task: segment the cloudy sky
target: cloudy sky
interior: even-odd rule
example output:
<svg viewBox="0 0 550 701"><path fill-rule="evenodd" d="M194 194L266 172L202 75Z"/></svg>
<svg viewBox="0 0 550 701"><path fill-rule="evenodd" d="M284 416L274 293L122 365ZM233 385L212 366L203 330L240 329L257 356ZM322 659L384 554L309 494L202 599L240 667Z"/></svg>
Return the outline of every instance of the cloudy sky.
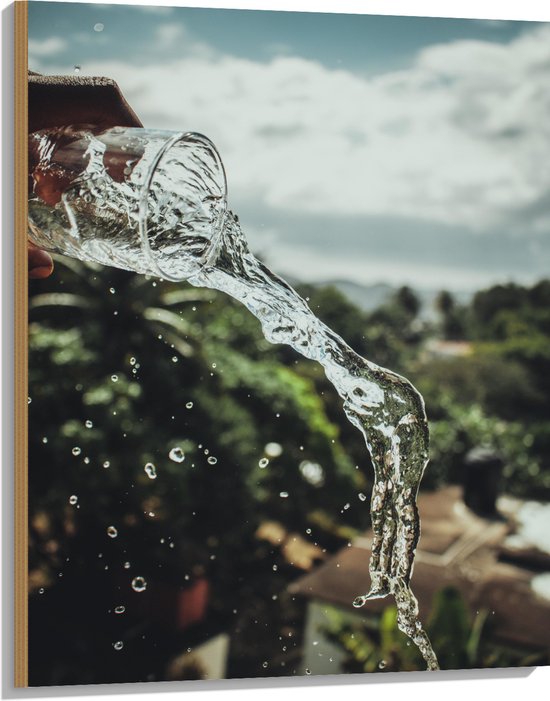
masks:
<svg viewBox="0 0 550 701"><path fill-rule="evenodd" d="M217 144L228 173L230 207L238 213L251 245L277 272L308 280L348 279L366 285L376 283L411 284L420 289L472 290L508 279L530 283L550 274L550 23L385 17L359 15L119 6L30 1L29 6L29 68L49 74L72 74L77 66L81 75L105 75L115 79L146 126L203 132Z"/></svg>

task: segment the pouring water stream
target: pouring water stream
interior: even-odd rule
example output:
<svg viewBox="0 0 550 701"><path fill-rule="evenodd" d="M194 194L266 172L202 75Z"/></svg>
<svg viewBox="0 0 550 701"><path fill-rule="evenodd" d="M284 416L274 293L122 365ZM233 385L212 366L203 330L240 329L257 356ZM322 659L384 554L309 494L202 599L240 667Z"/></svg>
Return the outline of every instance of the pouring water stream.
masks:
<svg viewBox="0 0 550 701"><path fill-rule="evenodd" d="M140 272L150 272L171 280L187 279L192 285L220 290L244 304L259 319L266 340L289 345L306 358L319 362L342 399L348 420L362 432L375 470L371 506L373 541L369 568L371 580L370 591L356 598L353 605L360 608L367 600L393 595L398 609L398 627L412 639L422 654L429 670L438 670L437 658L419 619L418 604L409 584L420 530L416 499L419 484L429 458L429 434L423 399L408 380L359 356L336 334L316 318L304 300L293 289L251 254L236 216L225 209L225 177L219 156L209 141L199 135L164 135L164 145L160 148L138 135L145 130L111 130L104 141L101 135L87 134L80 140L85 143L84 169L67 185L55 203L41 189L72 175L64 161L52 164L57 142L49 135L39 136L34 144L39 154L39 163L32 173L35 196L29 200L29 225L31 237L38 246L77 257ZM120 145L120 134L132 132L130 145L140 153L136 160L125 160L126 167L119 173L120 157L127 159L127 147Z"/></svg>

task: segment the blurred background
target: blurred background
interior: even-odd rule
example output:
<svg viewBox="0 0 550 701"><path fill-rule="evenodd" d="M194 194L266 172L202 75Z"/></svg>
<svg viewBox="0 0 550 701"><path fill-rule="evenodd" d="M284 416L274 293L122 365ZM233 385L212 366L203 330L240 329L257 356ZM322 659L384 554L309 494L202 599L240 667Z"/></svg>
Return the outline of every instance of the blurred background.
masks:
<svg viewBox="0 0 550 701"><path fill-rule="evenodd" d="M29 13L29 68L51 74L107 75L115 79L146 126L202 131L216 142L227 168L231 207L238 214L253 251L307 297L312 310L363 356L409 377L424 395L431 429L431 459L418 496L423 532L412 581L443 669L547 664L550 647L550 234L548 143L549 27L543 24L30 2ZM368 589L370 464L361 436L346 420L338 398L319 367L263 340L258 323L245 309L221 294L58 258L54 277L30 284L29 389L29 513L30 523L29 684L34 685L273 676L424 669L415 648L397 631L390 599L355 610L350 602Z"/></svg>

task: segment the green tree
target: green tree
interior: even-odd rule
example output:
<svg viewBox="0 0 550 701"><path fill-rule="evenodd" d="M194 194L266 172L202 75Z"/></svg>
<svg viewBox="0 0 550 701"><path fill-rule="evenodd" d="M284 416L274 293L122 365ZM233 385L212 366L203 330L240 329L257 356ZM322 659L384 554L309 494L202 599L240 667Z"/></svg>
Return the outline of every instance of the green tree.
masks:
<svg viewBox="0 0 550 701"><path fill-rule="evenodd" d="M441 326L443 338L450 340L457 340L464 339L466 335L466 323L463 310L457 306L454 298L449 291L443 290L437 296L435 300L435 307L442 319Z"/></svg>
<svg viewBox="0 0 550 701"><path fill-rule="evenodd" d="M273 625L284 626L294 609L278 595L296 572L283 565L280 550L257 540L255 533L263 519L279 519L287 529L317 540L323 532L307 535L314 511L355 526L368 524L367 509L339 513L358 490L358 475L341 443L338 426L331 420L312 380L279 361L278 350L263 339L258 324L246 310L225 296L185 285L175 286L114 270L91 268L72 261L58 265L56 277L31 287L29 382L29 506L31 530L30 574L31 580L30 636L31 682L37 684L100 682L163 679L168 656L189 646L189 638L161 625L161 591L186 589L205 577L210 583L209 617L220 628L241 631L256 624L243 612L255 607ZM277 637L273 628L262 628L262 643L252 647L246 661L250 671ZM321 465L323 489L300 464L307 461ZM137 575L147 580L147 592L139 594L130 585ZM280 445L281 453L274 458L265 447L270 443ZM118 639L125 645L122 655L112 647ZM124 615L113 615L114 606L125 606ZM246 673L233 659L231 669ZM264 469L258 465L266 457L270 461Z"/></svg>

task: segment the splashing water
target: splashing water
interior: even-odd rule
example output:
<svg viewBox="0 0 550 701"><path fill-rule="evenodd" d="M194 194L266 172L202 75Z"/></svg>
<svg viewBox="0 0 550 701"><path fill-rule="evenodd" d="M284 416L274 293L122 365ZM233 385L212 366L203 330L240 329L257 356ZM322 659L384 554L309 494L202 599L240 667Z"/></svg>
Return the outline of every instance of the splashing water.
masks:
<svg viewBox="0 0 550 701"><path fill-rule="evenodd" d="M278 277L250 253L237 218L228 212L217 259L188 280L192 285L223 291L243 303L260 321L265 338L271 343L286 343L304 356L321 364L328 378L344 401L344 410L350 422L362 432L373 463L375 475L371 506L373 537L370 565L371 587L367 593L356 598L353 606L360 607L368 600L393 594L398 610L398 625L418 646L430 670L438 669L437 659L418 616L418 604L409 584L420 531L416 499L419 484L429 457L428 448L429 438L427 421L422 397L408 380L359 356L342 339L316 318L304 300L285 282Z"/></svg>
<svg viewBox="0 0 550 701"><path fill-rule="evenodd" d="M169 458L173 461L177 463L182 463L185 459L185 455L183 451L180 447L175 447L169 451Z"/></svg>
<svg viewBox="0 0 550 701"><path fill-rule="evenodd" d="M437 659L418 616L418 604L409 584L420 531L416 499L419 484L428 460L428 427L422 397L408 380L359 356L336 334L314 316L304 299L251 254L236 216L226 210L214 150L182 144L168 153L166 160L157 165L147 201L143 200L139 210L128 210L128 189L111 178L104 165L105 143L90 137L85 174L63 193L61 202L51 208L37 197L29 201L29 225L37 245L80 258L148 274L162 274L167 279L187 279L192 285L220 290L240 301L259 319L267 341L289 345L306 358L319 362L343 401L344 410L351 423L362 433L374 467L374 484L371 502L373 539L370 566L371 590L355 599L354 606L361 607L367 600L394 595L398 611L398 626L417 644L430 670L438 669ZM148 227L149 251L155 263L142 254L140 241L146 221ZM141 161L127 177L137 185L144 180ZM48 141L40 141L41 173L47 167ZM132 581L134 591L144 591L147 583L139 576ZM174 212L189 209L190 216L178 219ZM98 202L98 212L87 206L92 199ZM172 193L173 201L169 207L164 193ZM206 461L213 466L217 461L212 455ZM117 383L119 375L113 374L110 379ZM287 498L289 493L281 492L279 497ZM149 158L142 161L148 169Z"/></svg>
<svg viewBox="0 0 550 701"><path fill-rule="evenodd" d="M149 462L145 464L144 469L145 472L149 478L149 479L153 480L157 478L156 468L154 464L150 462Z"/></svg>
<svg viewBox="0 0 550 701"><path fill-rule="evenodd" d="M147 582L146 581L143 577L139 576L137 576L132 580L131 585L133 590L140 593L146 590L147 586Z"/></svg>

